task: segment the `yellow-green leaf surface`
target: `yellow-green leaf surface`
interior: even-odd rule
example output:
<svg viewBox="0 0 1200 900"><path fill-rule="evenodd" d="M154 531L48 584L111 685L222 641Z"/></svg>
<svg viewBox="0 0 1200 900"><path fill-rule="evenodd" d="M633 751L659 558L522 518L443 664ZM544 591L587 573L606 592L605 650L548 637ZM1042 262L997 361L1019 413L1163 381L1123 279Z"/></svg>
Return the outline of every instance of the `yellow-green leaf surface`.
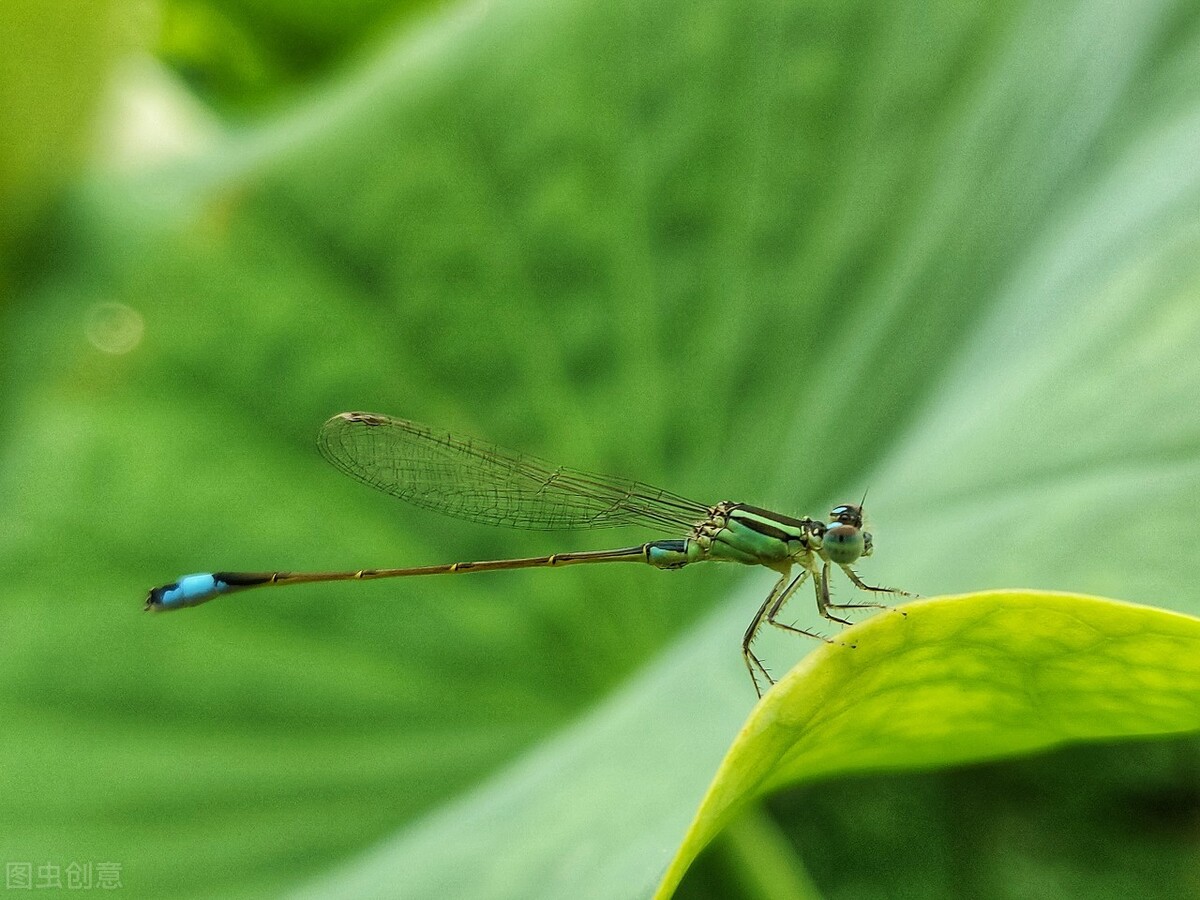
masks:
<svg viewBox="0 0 1200 900"><path fill-rule="evenodd" d="M1200 619L1143 606L1071 594L1023 591L993 592L921 601L884 613L842 635L843 642L820 648L784 677L754 710L721 765L656 896L669 897L693 858L738 812L759 797L784 786L852 772L943 766L1048 748L1064 742L1167 734L1200 729Z"/></svg>

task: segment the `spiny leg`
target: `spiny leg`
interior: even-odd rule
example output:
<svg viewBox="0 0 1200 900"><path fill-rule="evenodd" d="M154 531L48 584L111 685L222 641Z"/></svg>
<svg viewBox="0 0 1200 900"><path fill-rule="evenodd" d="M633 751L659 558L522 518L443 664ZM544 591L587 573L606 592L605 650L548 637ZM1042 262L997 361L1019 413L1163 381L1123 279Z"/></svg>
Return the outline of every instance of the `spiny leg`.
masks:
<svg viewBox="0 0 1200 900"><path fill-rule="evenodd" d="M788 584L790 572L785 572L775 585L754 616L744 635L742 643L742 652L745 663L750 673L757 694L760 699L763 694L756 670L764 676L769 684L775 684L774 680L762 662L752 651L751 645L768 611L776 602L778 597L785 593L785 588Z"/></svg>
<svg viewBox="0 0 1200 900"><path fill-rule="evenodd" d="M781 610L794 592L811 573L805 567L800 573L776 599L770 608L767 615L767 620L771 622Z"/></svg>
<svg viewBox="0 0 1200 900"><path fill-rule="evenodd" d="M910 597L914 595L902 590L888 587L874 586L866 584L849 565L841 565L842 569L855 586L861 590L876 593L885 593L899 596ZM872 602L865 603L829 604L832 608L839 609L866 608L888 608L885 604Z"/></svg>
<svg viewBox="0 0 1200 900"><path fill-rule="evenodd" d="M794 625L778 621L776 617L793 594L810 574L810 570L804 569L788 586L786 590L782 592L768 611L766 621L774 627L787 631L827 642L831 640L822 635L800 628Z"/></svg>
<svg viewBox="0 0 1200 900"><path fill-rule="evenodd" d="M843 607L831 603L829 591L829 584L830 562L825 562L820 575L814 574L814 585L819 613L826 619L848 626L854 624L848 620L837 617L828 610L832 608L838 609Z"/></svg>

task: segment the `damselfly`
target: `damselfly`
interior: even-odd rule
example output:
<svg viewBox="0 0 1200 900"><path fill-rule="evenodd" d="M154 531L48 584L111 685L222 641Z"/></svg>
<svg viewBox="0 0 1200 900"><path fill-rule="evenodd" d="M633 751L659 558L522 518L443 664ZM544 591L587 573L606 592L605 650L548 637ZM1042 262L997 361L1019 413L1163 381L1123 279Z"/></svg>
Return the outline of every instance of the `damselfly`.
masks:
<svg viewBox="0 0 1200 900"><path fill-rule="evenodd" d="M763 624L826 641L831 639L778 619L786 603L805 580L812 579L819 613L831 622L851 624L834 611L883 606L878 603L833 603L828 589L831 566L836 565L862 591L910 596L901 590L864 584L851 565L872 553L872 535L864 530L861 504L835 506L828 522L786 516L746 504L727 501L706 505L640 482L553 466L532 457L397 418L362 412L346 412L333 417L321 427L318 449L334 466L363 483L415 505L473 522L536 530L591 529L636 525L685 535L618 549L557 553L546 556L385 569L311 573L273 572L219 572L188 575L148 592L146 610L164 611L199 605L218 596L265 586L618 562L642 562L660 569L677 569L696 562L717 561L766 566L779 574L778 581L756 612L742 638L742 654L757 692L762 696L762 678L775 682L751 647Z"/></svg>

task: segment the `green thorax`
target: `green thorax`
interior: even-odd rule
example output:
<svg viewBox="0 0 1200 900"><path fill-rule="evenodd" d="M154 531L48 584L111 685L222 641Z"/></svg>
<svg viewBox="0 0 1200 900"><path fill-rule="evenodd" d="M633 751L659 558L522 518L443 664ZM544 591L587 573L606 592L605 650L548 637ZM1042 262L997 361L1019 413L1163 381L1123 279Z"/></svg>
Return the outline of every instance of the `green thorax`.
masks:
<svg viewBox="0 0 1200 900"><path fill-rule="evenodd" d="M706 521L697 525L692 539L703 552L702 558L776 567L812 551L818 545L822 523L807 518L797 519L748 505L725 501L713 508L713 515Z"/></svg>

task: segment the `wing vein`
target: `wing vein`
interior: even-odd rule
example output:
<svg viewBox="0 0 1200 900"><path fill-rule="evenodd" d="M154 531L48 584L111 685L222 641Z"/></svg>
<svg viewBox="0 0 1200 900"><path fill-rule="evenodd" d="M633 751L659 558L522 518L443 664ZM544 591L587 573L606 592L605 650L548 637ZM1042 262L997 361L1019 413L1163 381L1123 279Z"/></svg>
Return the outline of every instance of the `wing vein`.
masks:
<svg viewBox="0 0 1200 900"><path fill-rule="evenodd" d="M339 414L325 423L318 436L318 449L330 463L356 480L419 507L478 523L534 530L561 530L639 525L657 529L685 529L709 516L710 507L645 483L548 464L540 459L406 420L377 414L355 412Z"/></svg>

